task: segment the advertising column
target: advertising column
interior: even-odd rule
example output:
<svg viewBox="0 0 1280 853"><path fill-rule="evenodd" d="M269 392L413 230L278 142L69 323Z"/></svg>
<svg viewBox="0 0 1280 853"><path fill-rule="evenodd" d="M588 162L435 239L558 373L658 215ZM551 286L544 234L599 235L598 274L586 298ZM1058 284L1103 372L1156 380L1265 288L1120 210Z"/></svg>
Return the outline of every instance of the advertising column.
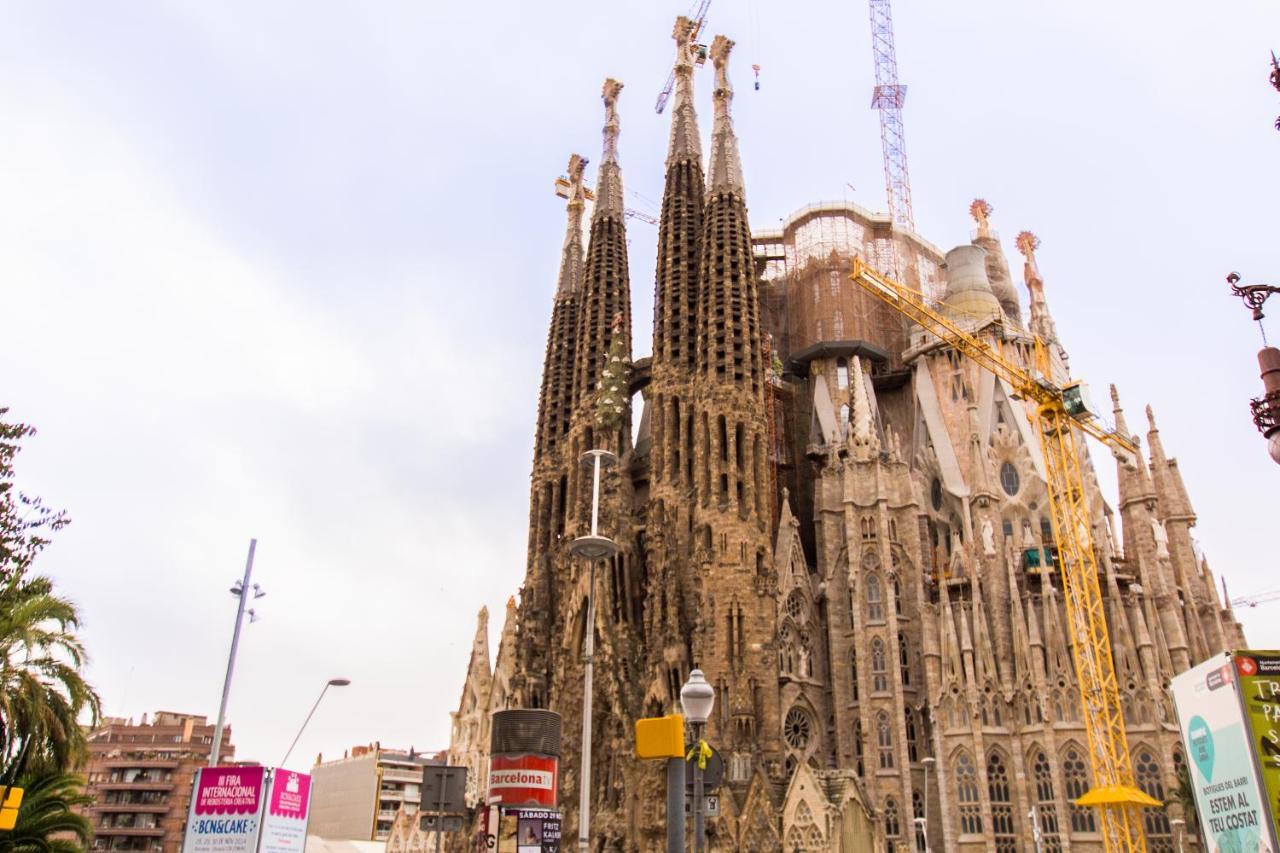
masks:
<svg viewBox="0 0 1280 853"><path fill-rule="evenodd" d="M196 775L183 846L183 853L255 853L259 837L263 807L266 798L264 794L265 768L260 767L213 767L200 769Z"/></svg>
<svg viewBox="0 0 1280 853"><path fill-rule="evenodd" d="M1240 687L1239 693L1245 717L1248 722L1255 756L1266 795L1273 835L1280 839L1280 651L1240 651L1235 653L1236 670Z"/></svg>
<svg viewBox="0 0 1280 853"><path fill-rule="evenodd" d="M1276 845L1251 750L1250 738L1241 710L1232 658L1229 653L1222 653L1175 677L1170 686L1176 706L1201 828L1211 847L1224 851L1276 851Z"/></svg>
<svg viewBox="0 0 1280 853"><path fill-rule="evenodd" d="M304 853L309 814L310 779L308 775L279 768L272 772L265 816L263 818L259 853Z"/></svg>

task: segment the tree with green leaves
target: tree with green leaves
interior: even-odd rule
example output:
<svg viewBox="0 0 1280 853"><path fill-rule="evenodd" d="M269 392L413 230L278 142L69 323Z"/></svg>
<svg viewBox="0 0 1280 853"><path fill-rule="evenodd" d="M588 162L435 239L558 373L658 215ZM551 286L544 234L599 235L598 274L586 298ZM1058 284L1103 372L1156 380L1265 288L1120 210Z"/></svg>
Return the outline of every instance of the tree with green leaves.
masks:
<svg viewBox="0 0 1280 853"><path fill-rule="evenodd" d="M65 772L41 762L35 762L17 781L25 791L14 830L0 835L0 853L80 853L85 850L92 835L92 825L83 812L94 800L83 793L85 781L83 776Z"/></svg>
<svg viewBox="0 0 1280 853"><path fill-rule="evenodd" d="M13 784L26 789L13 831L0 836L0 853L70 853L83 849L92 832L90 823L73 809L89 804L92 800L83 794L84 779L74 774L86 758L86 734L80 723L96 724L100 717L100 698L82 676L87 654L76 632L81 620L74 602L56 593L51 579L31 574L33 563L50 541L50 536L69 522L68 516L17 490L14 479L14 461L24 441L36 432L30 426L5 420L6 408L0 408L0 791Z"/></svg>

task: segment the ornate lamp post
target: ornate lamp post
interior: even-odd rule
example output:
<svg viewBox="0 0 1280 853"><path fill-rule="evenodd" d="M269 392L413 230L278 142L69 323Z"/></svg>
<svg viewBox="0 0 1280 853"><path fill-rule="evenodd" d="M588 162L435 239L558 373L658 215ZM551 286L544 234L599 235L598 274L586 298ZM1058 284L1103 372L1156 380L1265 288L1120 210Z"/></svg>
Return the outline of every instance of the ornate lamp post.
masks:
<svg viewBox="0 0 1280 853"><path fill-rule="evenodd" d="M1261 322L1264 316L1263 305L1270 296L1280 292L1280 287L1264 284L1240 285L1241 276L1233 271L1226 277L1233 294L1242 299L1247 307L1251 309L1253 319L1257 322L1262 333L1263 347L1257 355L1264 387L1264 395L1254 399L1250 403L1254 424L1268 441L1268 451L1273 461L1280 465L1280 349L1268 345L1265 332Z"/></svg>
<svg viewBox="0 0 1280 853"><path fill-rule="evenodd" d="M706 680L701 669L693 669L680 692L680 701L685 719L693 725L695 737L693 775L694 853L702 853L705 849L705 829L703 809L703 731L714 707L715 690Z"/></svg>

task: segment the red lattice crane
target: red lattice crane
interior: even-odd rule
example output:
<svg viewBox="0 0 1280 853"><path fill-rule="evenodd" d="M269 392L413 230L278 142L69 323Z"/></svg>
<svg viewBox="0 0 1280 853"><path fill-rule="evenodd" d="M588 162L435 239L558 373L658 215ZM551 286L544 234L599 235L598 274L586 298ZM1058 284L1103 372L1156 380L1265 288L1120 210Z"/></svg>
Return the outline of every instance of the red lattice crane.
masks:
<svg viewBox="0 0 1280 853"><path fill-rule="evenodd" d="M890 0L870 0L870 13L872 46L875 68L875 85L870 107L879 111L886 187L890 214L894 224L915 231L903 126L902 113L907 87L899 84L891 12Z"/></svg>

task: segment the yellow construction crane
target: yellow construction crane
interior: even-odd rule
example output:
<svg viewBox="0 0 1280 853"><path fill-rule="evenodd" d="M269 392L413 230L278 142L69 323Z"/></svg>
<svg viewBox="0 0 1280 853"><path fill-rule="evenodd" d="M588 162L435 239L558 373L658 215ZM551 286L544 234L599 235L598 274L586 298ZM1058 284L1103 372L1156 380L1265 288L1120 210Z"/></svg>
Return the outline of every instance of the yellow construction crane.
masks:
<svg viewBox="0 0 1280 853"><path fill-rule="evenodd" d="M1065 604L1095 786L1075 803L1099 808L1105 849L1114 853L1139 853L1146 850L1141 809L1163 805L1136 787L1111 651L1086 499L1076 429L1103 442L1120 458L1130 458L1138 451L1129 436L1120 435L1091 412L1081 382L1054 383L1048 347L1040 338L1035 338L1035 367L1029 370L1008 360L998 351L929 306L923 295L890 279L855 258L851 280L1005 382L1026 402L1029 421L1039 438L1045 464L1053 531L1058 548Z"/></svg>

